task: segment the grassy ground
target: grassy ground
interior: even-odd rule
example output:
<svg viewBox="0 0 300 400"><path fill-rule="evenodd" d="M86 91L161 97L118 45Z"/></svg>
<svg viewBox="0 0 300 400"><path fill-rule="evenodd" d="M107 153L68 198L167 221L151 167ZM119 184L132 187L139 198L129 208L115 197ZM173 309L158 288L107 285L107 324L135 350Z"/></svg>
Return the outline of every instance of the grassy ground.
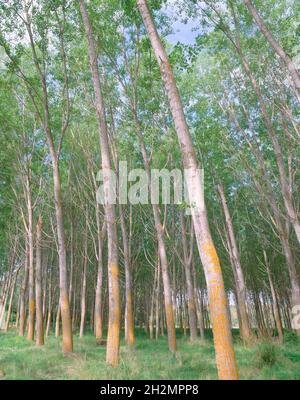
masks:
<svg viewBox="0 0 300 400"><path fill-rule="evenodd" d="M121 349L121 360L119 368L110 368L105 363L105 347L97 346L92 335L88 334L82 339L75 337L75 353L65 357L60 350L60 340L50 336L43 348L36 348L34 343L30 343L24 338L16 336L15 332L0 333L0 375L0 379L125 379L216 379L213 344L210 336L204 343L198 341L193 344L189 343L188 339L178 335L178 355L172 356L167 349L167 337L161 338L157 341L151 341L141 333L138 334L135 350L129 351L122 342ZM250 346L245 346L235 336L235 346L240 375L240 379L300 379L300 343L293 338L287 337L287 342L282 345L258 342Z"/></svg>

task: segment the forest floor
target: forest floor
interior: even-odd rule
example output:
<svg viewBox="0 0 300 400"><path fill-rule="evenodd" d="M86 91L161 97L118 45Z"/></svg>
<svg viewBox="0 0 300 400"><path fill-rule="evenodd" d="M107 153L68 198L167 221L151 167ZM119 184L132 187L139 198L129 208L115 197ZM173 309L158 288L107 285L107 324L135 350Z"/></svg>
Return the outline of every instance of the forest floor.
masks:
<svg viewBox="0 0 300 400"><path fill-rule="evenodd" d="M39 348L22 337L16 336L16 332L12 331L7 333L0 333L0 379L33 379L37 380L58 379L97 379L120 379L124 380L137 379L189 379L194 380L213 379L217 378L215 365L213 343L209 332L204 343L199 340L190 344L188 338L178 334L178 353L175 358L168 351L166 337L162 337L157 341L148 339L142 332L138 332L135 348L130 352L122 342L120 356L121 360L119 368L108 367L105 363L105 347L96 345L93 335L88 333L84 338L74 337L74 354L65 356L60 351L60 340L52 336L48 337L44 347ZM290 338L285 344L280 345L269 342L256 341L254 344L246 346L238 339L235 331L235 347L240 376L241 379L300 379L300 342Z"/></svg>

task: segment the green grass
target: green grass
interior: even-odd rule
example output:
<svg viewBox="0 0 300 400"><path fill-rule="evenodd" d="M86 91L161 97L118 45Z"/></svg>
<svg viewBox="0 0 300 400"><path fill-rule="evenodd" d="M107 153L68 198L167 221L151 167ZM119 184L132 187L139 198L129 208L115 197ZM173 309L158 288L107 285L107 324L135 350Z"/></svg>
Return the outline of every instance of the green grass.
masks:
<svg viewBox="0 0 300 400"><path fill-rule="evenodd" d="M113 368L106 365L105 360L105 347L96 345L94 337L90 334L81 339L76 335L74 339L75 354L67 356L62 355L60 347L60 340L52 336L48 338L43 348L37 348L34 343L30 343L24 338L16 336L14 331L6 333L0 333L0 376L2 371L5 375L1 379L125 379L192 379L196 380L217 378L215 365L213 343L209 332L204 343L199 340L192 344L185 338L178 334L178 353L175 357L169 353L167 347L167 338L163 337L156 341L151 341L142 333L138 333L135 349L129 350L122 342L121 347L119 367ZM243 345L235 332L234 339L239 371L241 379L300 379L300 342L294 341L282 345L258 342L249 346Z"/></svg>

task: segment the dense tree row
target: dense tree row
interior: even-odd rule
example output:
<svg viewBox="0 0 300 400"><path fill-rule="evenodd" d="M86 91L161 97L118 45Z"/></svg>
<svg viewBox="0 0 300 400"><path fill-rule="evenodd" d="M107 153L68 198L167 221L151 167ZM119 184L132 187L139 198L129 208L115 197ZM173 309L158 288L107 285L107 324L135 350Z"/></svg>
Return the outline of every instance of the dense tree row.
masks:
<svg viewBox="0 0 300 400"><path fill-rule="evenodd" d="M299 2L290 0L270 1L153 1L76 1L56 0L48 1L10 0L1 5L0 40L0 119L1 123L0 218L0 328L7 331L11 326L41 347L49 334L62 335L62 352L73 352L73 334L78 330L81 338L88 329L94 332L97 342L107 346L107 363L118 366L120 339L124 328L126 345L134 346L136 327L144 329L151 340L167 333L170 352L177 352L175 328L180 328L192 340L205 338L205 330L212 328L219 378L236 379L238 375L230 328L238 326L241 339L247 343L257 337L274 337L283 342L284 329L300 332L295 316L300 306L299 256L300 224L298 192L300 76L297 67L299 63ZM150 183L152 169L188 169L187 190L191 207L186 204L126 204L97 201L98 171L102 169L104 192L109 193L114 182L109 171L114 170L119 183L119 164L125 160L129 170L142 168ZM193 44L170 45L166 39L172 29L169 8L180 20L198 26ZM196 169L204 168L204 189ZM138 198L143 199L148 188L141 188Z"/></svg>

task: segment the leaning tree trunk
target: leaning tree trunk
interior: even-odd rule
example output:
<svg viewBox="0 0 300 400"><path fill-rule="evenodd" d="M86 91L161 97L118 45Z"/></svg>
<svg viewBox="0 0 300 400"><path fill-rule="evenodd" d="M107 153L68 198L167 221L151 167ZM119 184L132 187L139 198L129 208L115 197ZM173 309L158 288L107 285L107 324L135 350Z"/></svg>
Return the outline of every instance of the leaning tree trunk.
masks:
<svg viewBox="0 0 300 400"><path fill-rule="evenodd" d="M132 272L131 271L131 255L130 240L131 236L128 237L125 219L125 211L120 202L119 203L119 211L121 230L123 246L124 264L125 270L125 341L128 346L133 346L135 342L134 317L133 306ZM113 137L111 137L111 142L113 158L117 177L118 184L120 179L118 171L119 171L119 161L115 142ZM130 220L130 230L131 228L131 218ZM112 116L112 122L113 120L113 114ZM114 123L111 124L114 126Z"/></svg>
<svg viewBox="0 0 300 400"><path fill-rule="evenodd" d="M57 232L58 238L59 260L59 276L60 288L59 311L61 315L62 325L62 351L66 353L73 351L73 344L72 325L69 300L67 272L66 255L66 249L65 234L63 222L62 202L60 189L61 189L60 179L57 161L53 161L54 169L53 173L54 177L54 187L56 210Z"/></svg>
<svg viewBox="0 0 300 400"><path fill-rule="evenodd" d="M172 294L169 273L169 266L167 256L165 240L164 229L162 223L161 223L159 206L153 202L152 207L154 222L158 246L158 254L159 254L161 270L163 286L163 291L165 308L167 327L169 350L174 353L176 350L176 337L173 306L172 299ZM140 146L144 164L149 184L151 183L151 173L149 161L140 123L138 119L136 108L132 110L136 125L138 138L139 138ZM151 190L150 185L149 188Z"/></svg>
<svg viewBox="0 0 300 400"><path fill-rule="evenodd" d="M157 282L155 296L155 339L158 340L159 336L159 312L160 304L159 300L160 294L160 278L161 280L160 271L160 261L158 257L157 268Z"/></svg>
<svg viewBox="0 0 300 400"><path fill-rule="evenodd" d="M149 330L150 338L152 341L153 337L154 319L154 314L155 296L156 287L157 273L157 268L155 268L153 284L151 296L151 304L149 320Z"/></svg>
<svg viewBox="0 0 300 400"><path fill-rule="evenodd" d="M59 303L57 306L56 318L55 321L55 337L59 337L60 333L60 322L61 308Z"/></svg>
<svg viewBox="0 0 300 400"><path fill-rule="evenodd" d="M194 293L193 280L191 266L192 262L193 250L193 244L190 245L190 254L188 251L188 246L186 234L186 229L183 210L180 210L181 237L182 241L183 249L183 259L186 282L187 301L189 321L190 333L190 338L193 342L197 337L197 320L196 307ZM190 241L194 240L193 232L191 231Z"/></svg>
<svg viewBox="0 0 300 400"><path fill-rule="evenodd" d="M297 93L297 97L300 102L300 75L296 68L296 67L292 60L287 53L283 49L280 44L269 30L253 4L251 0L243 0L246 6L252 15L258 26L261 32L265 37L274 50L282 60L286 66L290 74L292 81Z"/></svg>
<svg viewBox="0 0 300 400"><path fill-rule="evenodd" d="M25 7L25 23L29 38L33 59L37 74L39 75L43 97L43 109L44 113L43 118L38 114L45 131L46 136L50 152L52 164L53 184L57 234L59 266L60 301L60 310L62 322L62 351L66 353L73 351L73 345L72 326L68 293L67 263L66 258L66 245L63 214L61 190L61 185L59 169L60 146L56 152L54 139L52 133L48 97L48 93L46 77L41 67L37 52L27 7ZM67 123L62 129L60 145L62 143L63 135L67 127Z"/></svg>
<svg viewBox="0 0 300 400"><path fill-rule="evenodd" d="M2 327L5 316L6 307L9 295L9 293L12 287L13 271L14 264L15 260L16 246L17 242L15 240L15 245L13 249L12 250L12 256L10 261L9 262L10 267L6 278L4 281L2 289L2 294L0 298L0 329L2 329Z"/></svg>
<svg viewBox="0 0 300 400"><path fill-rule="evenodd" d="M11 290L9 303L6 320L4 330L8 332L11 315L13 303L13 301L15 290L17 278L19 270L19 268L15 273L11 287Z"/></svg>
<svg viewBox="0 0 300 400"><path fill-rule="evenodd" d="M267 251L263 250L265 265L267 272L271 291L272 301L274 316L276 327L278 334L278 338L281 343L283 342L283 330L278 303L275 287L273 281L272 274L270 268L269 263L266 252Z"/></svg>
<svg viewBox="0 0 300 400"><path fill-rule="evenodd" d="M258 147L253 145L252 142L248 141L250 148L258 162L261 171L261 175L264 180L263 184L259 183L259 182L254 175L252 175L255 186L260 195L267 198L273 213L273 222L278 234L282 247L283 253L286 259L291 285L291 302L292 306L300 305L300 287L293 252L289 242L289 232L281 216L282 212L274 195L274 190L271 182L270 182L265 162ZM272 131L272 122L268 116L266 106L263 99L259 85L252 73L249 66L242 53L240 47L237 47L238 54L240 55L244 68L261 103L264 105L262 109L266 126ZM278 149L278 141L275 140L277 150L275 152L281 161L277 164L281 166L282 182L286 182L286 178L284 178L284 171L282 157L279 157L281 153L280 145ZM294 228L297 238L300 244L300 228L299 231L299 235L297 235L298 230L297 226L300 226L297 222L298 218L290 218L294 216L290 214L289 218ZM244 137L246 137L245 133L234 116L233 114L233 120L238 128L240 129ZM290 189L286 189L281 191L284 193L290 192ZM298 335L300 336L300 328L296 329ZM270 136L275 137L275 133L273 131ZM285 198L291 200L290 194L289 196ZM286 183L282 186L286 187Z"/></svg>
<svg viewBox="0 0 300 400"><path fill-rule="evenodd" d="M103 247L102 234L100 226L99 209L99 205L96 200L96 219L97 225L98 245L97 264L98 262L97 274L97 278L95 294L94 318L94 320L96 341L101 341L103 333L102 325L103 327L102 318L102 301L103 279L103 262L102 249Z"/></svg>
<svg viewBox="0 0 300 400"><path fill-rule="evenodd" d="M241 336L243 340L247 341L251 340L252 335L246 306L246 288L243 271L242 270L240 261L240 257L236 241L232 222L231 217L225 195L223 185L219 184L218 189L225 218L225 224L227 233L228 241L229 252L231 253L231 263L234 270L234 275L236 290L237 299L237 303L239 310L241 326Z"/></svg>
<svg viewBox="0 0 300 400"><path fill-rule="evenodd" d="M161 71L170 105L170 107L182 153L184 167L187 172L187 186L190 204L193 204L191 211L199 253L204 269L208 289L209 301L217 364L219 379L238 379L238 374L235 354L233 346L231 330L228 315L228 304L219 260L211 235L207 218L207 212L204 200L203 190L199 176L198 165L191 138L185 118L181 101L169 60L156 29L146 2L145 0L137 0L137 4L149 35L150 40Z"/></svg>
<svg viewBox="0 0 300 400"><path fill-rule="evenodd" d="M263 120L273 147L279 174L279 181L283 200L287 215L293 227L299 244L300 244L300 222L298 216L297 210L296 210L292 200L292 193L288 181L289 181L285 170L285 164L281 145L276 132L274 128L272 120L269 115L266 103L261 89L259 83L253 73L241 47L240 42L237 42L235 48L240 58L244 70L250 81L257 96Z"/></svg>
<svg viewBox="0 0 300 400"><path fill-rule="evenodd" d="M42 261L41 240L42 218L40 215L36 227L36 272L35 277L36 311L36 346L40 346L44 345L44 326L43 315L42 292Z"/></svg>
<svg viewBox="0 0 300 400"><path fill-rule="evenodd" d="M191 265L192 269L193 279L194 293L194 297L196 308L196 313L199 327L199 331L201 340L205 340L205 330L204 319L203 304L202 299L201 292L200 288L198 288L197 274L194 261L193 259Z"/></svg>
<svg viewBox="0 0 300 400"><path fill-rule="evenodd" d="M28 296L29 313L28 318L28 327L27 340L34 340L35 322L35 306L34 279L35 281L34 274L34 255L33 232L33 212L31 192L29 176L29 172L27 173L25 187L26 187L27 207L28 216L27 235L29 256L29 262L28 267L29 274L28 287L29 285Z"/></svg>
<svg viewBox="0 0 300 400"><path fill-rule="evenodd" d="M84 255L83 264L82 277L81 298L81 310L80 329L79 336L83 338L86 316L86 300L87 278L87 273L88 247L88 238L87 225L84 237ZM85 217L88 218L88 216Z"/></svg>
<svg viewBox="0 0 300 400"><path fill-rule="evenodd" d="M131 270L131 265L129 244L127 234L124 214L124 210L121 204L119 204L120 215L121 229L122 235L124 256L125 274L125 309L125 340L128 346L133 346L135 342L134 320L133 309L132 283Z"/></svg>
<svg viewBox="0 0 300 400"><path fill-rule="evenodd" d="M45 336L48 337L50 330L51 320L53 307L54 307L52 296L52 257L51 260L51 264L49 281L48 288L48 310L46 323L46 327Z"/></svg>
<svg viewBox="0 0 300 400"><path fill-rule="evenodd" d="M26 241L25 254L25 262L23 278L21 287L20 292L20 297L19 326L19 334L20 336L24 336L25 332L25 328L26 310L26 299L25 299L28 282L28 245Z"/></svg>
<svg viewBox="0 0 300 400"><path fill-rule="evenodd" d="M96 53L92 29L86 9L83 0L79 0L82 17L88 43L88 52L95 96L95 102L96 110L99 126L99 130L101 153L102 169L104 185L105 201L104 207L105 211L105 216L107 228L108 250L108 271L109 293L109 315L106 359L107 363L117 367L119 363L120 329L120 301L119 278L118 243L115 206L110 202L109 195L113 186L111 179L111 162L110 158L108 136L104 102L101 87Z"/></svg>

